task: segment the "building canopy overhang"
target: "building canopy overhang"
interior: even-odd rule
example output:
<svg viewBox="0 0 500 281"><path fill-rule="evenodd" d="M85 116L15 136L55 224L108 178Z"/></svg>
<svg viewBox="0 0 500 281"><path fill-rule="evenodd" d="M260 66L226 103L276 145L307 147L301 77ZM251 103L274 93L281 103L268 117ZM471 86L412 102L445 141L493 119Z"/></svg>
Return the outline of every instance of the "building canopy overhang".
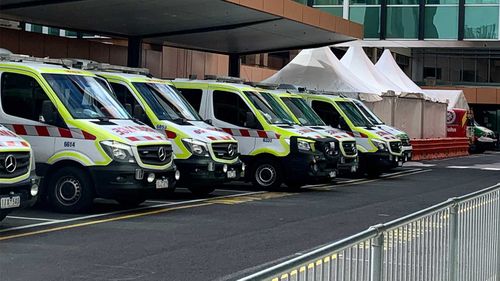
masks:
<svg viewBox="0 0 500 281"><path fill-rule="evenodd" d="M289 0L140 0L68 0L64 1L54 0L1 0L0 5L0 17L9 19L55 27L116 37L140 39L144 42L226 54L247 54L330 45L362 37L362 26Z"/></svg>

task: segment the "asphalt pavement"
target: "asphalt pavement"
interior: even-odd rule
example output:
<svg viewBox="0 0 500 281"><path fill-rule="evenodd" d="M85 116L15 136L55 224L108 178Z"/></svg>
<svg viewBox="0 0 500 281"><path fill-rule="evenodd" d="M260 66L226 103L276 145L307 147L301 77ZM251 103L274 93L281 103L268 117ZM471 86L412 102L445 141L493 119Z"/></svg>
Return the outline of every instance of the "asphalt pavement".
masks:
<svg viewBox="0 0 500 281"><path fill-rule="evenodd" d="M453 197L479 190L500 182L500 154L490 153L454 159L408 163L403 167L379 179L339 179L337 184L329 186L313 186L294 193L275 191L254 190L248 185L225 185L209 198L196 198L183 189L173 195L164 195L153 198L136 210L122 210L112 201L98 201L92 214L76 215L58 214L38 209L23 210L12 214L0 226L0 280L234 280L323 245L362 231L372 225L389 221Z"/></svg>

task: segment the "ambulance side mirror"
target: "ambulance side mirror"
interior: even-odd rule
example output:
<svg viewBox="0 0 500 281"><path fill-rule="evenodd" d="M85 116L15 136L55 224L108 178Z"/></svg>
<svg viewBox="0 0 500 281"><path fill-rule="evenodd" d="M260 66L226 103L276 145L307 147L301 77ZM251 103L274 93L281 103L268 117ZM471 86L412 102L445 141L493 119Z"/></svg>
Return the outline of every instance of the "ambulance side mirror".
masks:
<svg viewBox="0 0 500 281"><path fill-rule="evenodd" d="M39 121L47 124L56 125L56 124L58 120L58 115L57 111L55 107L50 100L44 100L42 103L42 107L41 114L39 118Z"/></svg>
<svg viewBox="0 0 500 281"><path fill-rule="evenodd" d="M126 103L124 106L127 112L131 115L133 115L132 109L132 105L130 103Z"/></svg>

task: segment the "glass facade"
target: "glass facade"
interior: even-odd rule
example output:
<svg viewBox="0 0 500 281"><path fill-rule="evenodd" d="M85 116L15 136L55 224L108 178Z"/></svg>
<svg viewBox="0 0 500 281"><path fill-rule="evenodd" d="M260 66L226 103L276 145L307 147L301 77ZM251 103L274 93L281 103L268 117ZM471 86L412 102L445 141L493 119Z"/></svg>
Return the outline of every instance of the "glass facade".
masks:
<svg viewBox="0 0 500 281"><path fill-rule="evenodd" d="M459 4L459 0L386 0L382 6L381 0L344 0L349 1L348 5L343 5L343 0L303 0L298 2L311 5L333 15L341 17L347 15L348 19L364 25L364 38L369 39L407 39L411 40L424 39L451 40L498 40L500 35L498 31L500 18L500 0L465 0L465 4ZM424 6L421 14L420 5ZM421 25L424 30L418 30ZM462 13L463 18L459 18ZM460 27L459 23L464 23Z"/></svg>

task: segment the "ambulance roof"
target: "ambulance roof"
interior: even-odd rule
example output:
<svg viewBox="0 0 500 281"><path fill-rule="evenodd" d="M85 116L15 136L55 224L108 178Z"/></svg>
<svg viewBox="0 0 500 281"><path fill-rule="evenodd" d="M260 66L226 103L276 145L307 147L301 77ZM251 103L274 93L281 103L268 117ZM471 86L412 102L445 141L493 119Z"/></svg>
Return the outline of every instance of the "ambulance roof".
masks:
<svg viewBox="0 0 500 281"><path fill-rule="evenodd" d="M16 61L0 60L0 67L7 67L21 69L27 70L26 69L40 73L47 73L68 74L90 75L94 75L91 72L74 68L68 67L63 65L48 63L32 61Z"/></svg>
<svg viewBox="0 0 500 281"><path fill-rule="evenodd" d="M172 82L177 83L196 83L201 84L218 85L222 85L228 87L232 87L242 91L249 90L258 90L257 88L241 83L234 83L215 80L202 80L182 79L174 79L176 80L172 80Z"/></svg>

